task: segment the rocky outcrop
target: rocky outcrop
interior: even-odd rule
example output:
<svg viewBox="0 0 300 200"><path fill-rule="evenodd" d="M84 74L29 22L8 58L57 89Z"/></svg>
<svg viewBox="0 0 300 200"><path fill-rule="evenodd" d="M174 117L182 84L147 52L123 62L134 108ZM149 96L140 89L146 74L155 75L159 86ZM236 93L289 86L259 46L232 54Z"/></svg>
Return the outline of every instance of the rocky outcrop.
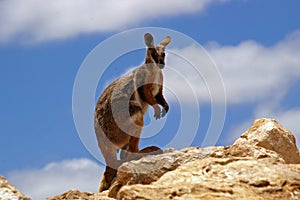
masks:
<svg viewBox="0 0 300 200"><path fill-rule="evenodd" d="M238 199L300 199L300 156L296 144L295 138L290 131L283 128L278 122L273 119L260 119L255 121L251 128L244 133L231 146L209 147L204 148L190 147L182 150L168 149L163 154L150 157L145 157L139 160L125 163L119 167L116 180L109 190L99 194L85 193L72 190L60 196L49 199L115 199L129 200L138 199Z"/></svg>
<svg viewBox="0 0 300 200"><path fill-rule="evenodd" d="M129 200L138 199L204 199L202 200L211 199L299 199L300 195L300 165L292 165L278 164L272 159L266 158L259 160L248 158L206 158L201 160L189 162L172 171L165 174L158 180L149 185L138 184L123 186L117 195L117 199Z"/></svg>
<svg viewBox="0 0 300 200"><path fill-rule="evenodd" d="M29 200L31 199L27 197L23 194L7 181L4 177L0 176L0 199L3 200Z"/></svg>
<svg viewBox="0 0 300 200"><path fill-rule="evenodd" d="M272 119L259 119L254 122L253 126L244 133L243 133L239 139L235 141L234 146L241 146L246 145L252 147L256 147L256 146L265 148L265 149L273 151L277 153L282 156L286 163L300 163L300 155L296 145L296 140L293 134L289 131L283 128L276 120Z"/></svg>
<svg viewBox="0 0 300 200"><path fill-rule="evenodd" d="M111 198L107 197L107 192L104 192L97 194L92 193L88 192L81 192L77 190L71 190L69 191L64 193L60 195L48 198L45 199L48 200L74 200L78 199L83 200L114 200L114 198Z"/></svg>
<svg viewBox="0 0 300 200"><path fill-rule="evenodd" d="M296 180L300 180L300 175L298 169L298 165L300 157L294 136L287 130L282 127L278 122L272 119L260 119L255 121L252 127L248 130L231 146L199 148L193 147L152 157L146 157L137 161L133 161L123 164L119 169L116 181L110 189L109 196L120 199L134 199L142 195L144 199L155 199L154 196L160 199L164 196L159 196L159 190L163 195L176 196L182 196L188 199L193 197L198 199L201 198L201 194L207 193L202 199L222 197L237 198L242 198L241 194L249 196L250 192L256 191L256 196L264 197L263 193L259 193L257 189L261 186L266 187L270 193L265 192L265 196L269 196L274 193L274 198L280 197L280 192L277 194L278 187L284 185L287 189L289 184L300 186ZM292 196L291 190L283 190ZM277 177L276 181L270 180L273 176ZM234 188L229 189L229 185L234 185ZM290 176L280 176L284 174L290 174ZM259 183L263 176L262 182L266 183ZM182 192L179 192L173 188L176 188ZM270 188L276 185L275 189ZM258 179L254 179L257 175ZM224 188L228 188L225 192Z"/></svg>

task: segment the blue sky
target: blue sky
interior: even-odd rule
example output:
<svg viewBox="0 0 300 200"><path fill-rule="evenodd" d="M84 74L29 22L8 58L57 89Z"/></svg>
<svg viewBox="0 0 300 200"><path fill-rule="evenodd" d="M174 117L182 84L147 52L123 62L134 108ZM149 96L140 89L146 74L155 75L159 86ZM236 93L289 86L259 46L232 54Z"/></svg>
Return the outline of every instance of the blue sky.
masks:
<svg viewBox="0 0 300 200"><path fill-rule="evenodd" d="M295 134L299 147L300 129L298 125L300 118L299 88L300 84L300 14L298 10L300 2L296 0L279 1L269 0L212 0L198 1L194 0L180 1L144 1L132 0L119 2L115 0L105 1L86 0L82 1L57 0L53 1L17 0L5 0L0 2L0 102L1 140L0 173L6 177L26 194L38 199L56 194L74 188L87 191L96 191L102 171L101 165L89 152L80 139L74 124L72 109L72 99L74 82L80 66L94 48L115 34L135 28L156 27L171 29L186 35L202 45L216 65L222 78L226 95L226 115L224 127L216 145L229 145L259 117L273 117ZM198 80L182 60L178 60L171 54L175 51L184 57L189 58L199 66L207 67L199 57L204 50L196 46L176 47L176 41L171 41L170 52L167 58L167 68L164 72L167 88L165 97L170 104L170 112L162 122L154 122L148 114L146 118L147 125L162 126L162 130L156 135L141 142L141 147L151 143L157 143L162 147L176 135L183 113L182 108L192 112L194 104L189 103L190 97L170 69L175 69L183 73L191 88L196 88L195 92L199 105L196 111L200 115L199 128L189 145L201 145L211 118L211 102L203 81ZM144 51L140 50L120 57L107 69L98 86L96 96L100 94L106 84L143 61ZM143 40L142 36L136 39L140 44ZM185 133L188 137L192 133L187 129ZM154 34L158 42L161 37ZM185 117L193 123L192 117ZM204 77L212 81L214 77Z"/></svg>

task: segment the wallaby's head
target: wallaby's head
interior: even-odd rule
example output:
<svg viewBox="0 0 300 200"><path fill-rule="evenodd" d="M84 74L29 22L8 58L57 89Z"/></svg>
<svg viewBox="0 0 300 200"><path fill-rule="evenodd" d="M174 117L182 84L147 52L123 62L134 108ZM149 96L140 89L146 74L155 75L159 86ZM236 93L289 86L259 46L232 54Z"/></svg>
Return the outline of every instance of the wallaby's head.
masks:
<svg viewBox="0 0 300 200"><path fill-rule="evenodd" d="M170 36L168 36L160 43L156 46L155 46L153 37L150 33L146 33L144 36L145 43L147 47L146 54L145 63L147 64L154 63L161 69L163 69L165 65L165 47L169 44L171 40Z"/></svg>

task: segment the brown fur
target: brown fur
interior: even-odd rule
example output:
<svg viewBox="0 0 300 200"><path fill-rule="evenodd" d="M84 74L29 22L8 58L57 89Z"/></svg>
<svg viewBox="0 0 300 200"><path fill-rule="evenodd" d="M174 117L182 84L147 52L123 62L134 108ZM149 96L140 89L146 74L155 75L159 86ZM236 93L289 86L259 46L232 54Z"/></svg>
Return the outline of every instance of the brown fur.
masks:
<svg viewBox="0 0 300 200"><path fill-rule="evenodd" d="M149 106L152 106L154 110L154 117L158 119L165 116L168 111L169 107L162 94L163 82L163 76L161 70L164 66L164 47L170 43L170 37L166 37L166 39L157 46L154 46L154 41L151 34L146 33L144 37L147 48L146 53L145 63L130 73L116 80L105 89L98 101L96 106L94 118L94 125L99 147L105 159L107 165L100 185L99 192L108 189L114 180L119 166L122 162L127 161L141 157L144 153L161 153L160 148L153 146L147 147L139 151L139 141L141 132L144 125L144 116ZM117 160L116 152L121 149L121 160Z"/></svg>

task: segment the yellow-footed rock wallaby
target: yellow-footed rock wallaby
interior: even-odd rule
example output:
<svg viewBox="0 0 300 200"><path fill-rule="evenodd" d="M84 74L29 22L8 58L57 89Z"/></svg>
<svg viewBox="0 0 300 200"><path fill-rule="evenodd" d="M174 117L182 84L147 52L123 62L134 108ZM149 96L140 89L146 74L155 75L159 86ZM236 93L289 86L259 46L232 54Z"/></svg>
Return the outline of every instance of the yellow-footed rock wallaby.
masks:
<svg viewBox="0 0 300 200"><path fill-rule="evenodd" d="M152 106L154 110L154 117L158 119L165 116L169 109L169 107L163 95L162 89L163 87L163 79L162 70L165 65L165 48L170 42L171 38L168 36L159 44L155 47L153 36L149 33L144 34L144 40L147 48L146 51L145 63L126 75L116 80L107 87L102 94L99 99L96 106L94 118L94 125L99 147L105 159L106 167L100 186L99 191L105 190L109 188L114 180L117 172L117 168L124 162L141 157L141 155L162 153L161 149L155 146L152 146L139 150L139 144L140 136L144 123L144 116L149 106ZM117 160L117 151L121 150L120 155L121 160Z"/></svg>

